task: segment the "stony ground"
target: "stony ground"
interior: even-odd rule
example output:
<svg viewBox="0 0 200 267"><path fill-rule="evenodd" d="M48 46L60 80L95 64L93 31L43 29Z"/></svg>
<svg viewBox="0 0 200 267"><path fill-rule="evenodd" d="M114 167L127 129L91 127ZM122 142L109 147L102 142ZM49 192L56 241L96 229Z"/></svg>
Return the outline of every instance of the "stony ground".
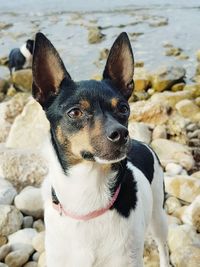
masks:
<svg viewBox="0 0 200 267"><path fill-rule="evenodd" d="M130 101L131 113L129 127L131 137L145 142L151 145L158 155L162 164L165 174L165 181L166 197L165 208L168 215L169 228L168 243L170 251L171 264L176 267L200 267L200 261L200 139L200 51L197 55L196 83L191 84L185 84L185 70L180 67L173 67L163 68L155 73L148 73L145 69L142 62L136 63L135 76L135 89ZM40 147L49 129L48 123L40 106L32 98L30 93L31 87L31 70L22 70L14 73L12 82L7 78L0 78L0 202L0 267L45 267L44 238L45 228L43 220L43 209L40 186L48 171L48 167L40 155ZM154 242L148 236L145 246L144 260L146 267L159 267L159 256ZM98 29L93 29L89 36L89 41L94 43L103 37ZM101 52L101 58L105 59L108 51ZM176 53L173 47L169 46L171 52ZM100 79L100 75L96 75L95 79Z"/></svg>

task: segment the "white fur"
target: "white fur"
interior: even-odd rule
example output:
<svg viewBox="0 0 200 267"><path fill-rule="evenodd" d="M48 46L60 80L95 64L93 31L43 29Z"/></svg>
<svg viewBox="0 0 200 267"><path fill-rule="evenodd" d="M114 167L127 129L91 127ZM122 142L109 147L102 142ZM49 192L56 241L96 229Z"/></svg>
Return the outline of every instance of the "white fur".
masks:
<svg viewBox="0 0 200 267"><path fill-rule="evenodd" d="M111 198L109 191L109 185L114 182L116 173L111 173L105 176L102 171L99 163L82 163L72 168L67 176L63 172L59 164L57 157L49 140L47 140L44 149L44 153L48 156L49 170L49 175L45 180L43 186L43 194L45 206L46 242L45 240L47 267L139 267L143 267L143 252L145 233L150 221L152 212L152 193L150 185L142 172L129 162L127 166L134 174L135 179L137 183L137 202L135 210L131 212L130 216L127 219L120 216L115 209L111 210L96 218L86 221L78 221L61 215L52 207L51 186L53 186L59 200L65 209L70 210L74 213L81 215L106 206ZM153 191L155 190L162 200L161 193L159 188L161 181L157 187L156 183L160 178L156 176L162 173L155 173L156 182L152 184ZM161 267L168 267L163 259ZM157 208L159 213L161 204L157 203L156 210ZM159 226L158 236L163 228ZM161 252L162 254L162 244L160 244ZM165 251L161 257L165 257Z"/></svg>
<svg viewBox="0 0 200 267"><path fill-rule="evenodd" d="M27 50L26 43L21 46L20 51L25 58L26 60L24 65L23 68L31 67L32 61L32 55L28 49Z"/></svg>

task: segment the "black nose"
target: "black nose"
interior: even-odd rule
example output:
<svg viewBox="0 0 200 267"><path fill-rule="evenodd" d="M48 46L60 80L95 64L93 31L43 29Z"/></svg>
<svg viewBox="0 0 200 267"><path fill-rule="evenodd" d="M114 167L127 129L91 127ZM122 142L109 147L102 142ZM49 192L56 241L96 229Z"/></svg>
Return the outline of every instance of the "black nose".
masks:
<svg viewBox="0 0 200 267"><path fill-rule="evenodd" d="M112 142L121 144L125 144L128 140L129 133L127 129L124 127L117 127L119 128L115 128L107 129L107 136L108 140L110 140Z"/></svg>

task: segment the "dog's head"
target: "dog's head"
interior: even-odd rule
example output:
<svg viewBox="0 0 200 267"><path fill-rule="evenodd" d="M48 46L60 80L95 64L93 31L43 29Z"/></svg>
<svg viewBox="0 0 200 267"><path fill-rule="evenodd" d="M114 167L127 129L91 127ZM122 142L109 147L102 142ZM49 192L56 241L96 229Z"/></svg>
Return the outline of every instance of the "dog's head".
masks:
<svg viewBox="0 0 200 267"><path fill-rule="evenodd" d="M78 82L73 81L66 69L58 53L49 40L43 34L37 33L35 41L35 46L33 58L33 96L42 106L51 125L51 131L55 148L59 158L63 164L75 164L84 160L95 161L101 163L110 163L117 162L126 157L127 152L130 142L127 128L128 124L129 110L128 100L132 93L133 87L133 76L134 64L133 55L129 39L126 33L121 33L112 46L103 74L102 81L91 80Z"/></svg>

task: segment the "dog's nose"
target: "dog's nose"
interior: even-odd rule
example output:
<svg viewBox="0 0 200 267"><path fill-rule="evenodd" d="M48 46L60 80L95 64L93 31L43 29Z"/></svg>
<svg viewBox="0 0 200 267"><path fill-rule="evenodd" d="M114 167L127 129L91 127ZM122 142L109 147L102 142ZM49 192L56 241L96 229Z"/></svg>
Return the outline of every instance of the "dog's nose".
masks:
<svg viewBox="0 0 200 267"><path fill-rule="evenodd" d="M107 132L107 139L111 141L112 142L116 143L125 144L128 140L129 133L127 129L124 127L119 127L121 128L109 129L111 130Z"/></svg>

